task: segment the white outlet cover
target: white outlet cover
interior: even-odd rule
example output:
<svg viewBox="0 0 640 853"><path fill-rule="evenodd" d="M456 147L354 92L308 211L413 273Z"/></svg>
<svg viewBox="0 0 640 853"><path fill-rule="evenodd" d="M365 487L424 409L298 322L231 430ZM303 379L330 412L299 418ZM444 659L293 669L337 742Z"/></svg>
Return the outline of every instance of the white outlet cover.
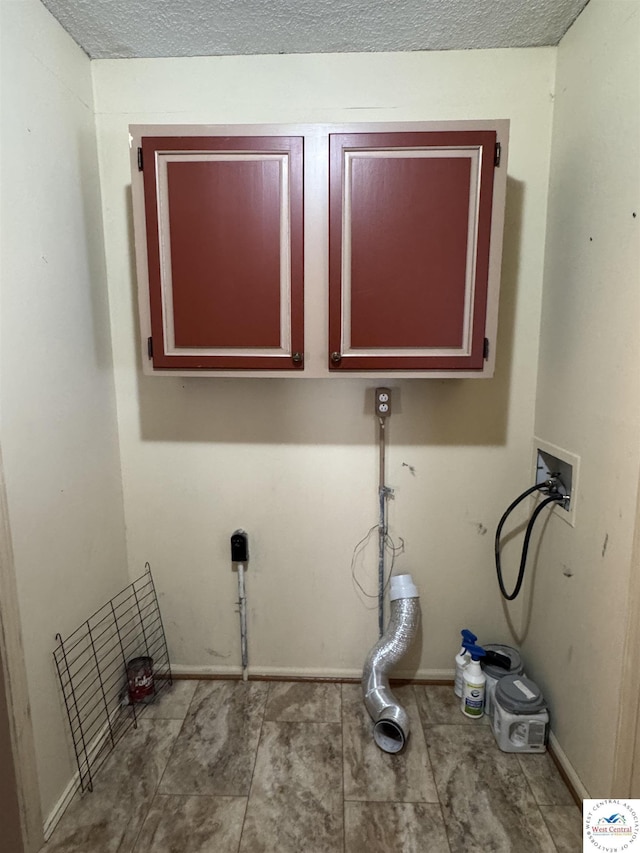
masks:
<svg viewBox="0 0 640 853"><path fill-rule="evenodd" d="M553 507L553 513L574 528L575 523L579 482L579 475L580 457L558 446L534 437L532 452L532 469L533 473L532 482L536 483L537 470L538 450L553 456L572 466L572 482L570 507L568 511L559 506Z"/></svg>

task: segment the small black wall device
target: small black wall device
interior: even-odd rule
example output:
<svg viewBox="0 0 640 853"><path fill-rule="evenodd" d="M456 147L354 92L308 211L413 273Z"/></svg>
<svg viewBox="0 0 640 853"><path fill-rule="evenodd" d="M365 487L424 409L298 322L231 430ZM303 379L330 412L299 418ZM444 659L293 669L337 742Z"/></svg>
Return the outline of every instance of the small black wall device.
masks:
<svg viewBox="0 0 640 853"><path fill-rule="evenodd" d="M234 563L244 563L248 562L248 536L246 532L238 528L231 536L231 561Z"/></svg>

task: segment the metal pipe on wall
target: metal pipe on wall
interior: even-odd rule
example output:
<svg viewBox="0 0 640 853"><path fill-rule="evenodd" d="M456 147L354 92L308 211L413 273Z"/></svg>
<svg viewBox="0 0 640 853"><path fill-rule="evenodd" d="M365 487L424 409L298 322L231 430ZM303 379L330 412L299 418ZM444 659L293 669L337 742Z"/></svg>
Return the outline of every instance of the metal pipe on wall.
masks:
<svg viewBox="0 0 640 853"><path fill-rule="evenodd" d="M238 577L239 603L241 638L242 677L243 682L248 680L248 660L247 637L246 595L244 576L244 564L238 563L237 567Z"/></svg>
<svg viewBox="0 0 640 853"><path fill-rule="evenodd" d="M385 548L387 533L387 506L388 490L385 483L385 455L386 447L385 418L379 418L379 509L378 532L378 616L379 637L382 637L384 632L384 610L385 576L384 564L385 560Z"/></svg>

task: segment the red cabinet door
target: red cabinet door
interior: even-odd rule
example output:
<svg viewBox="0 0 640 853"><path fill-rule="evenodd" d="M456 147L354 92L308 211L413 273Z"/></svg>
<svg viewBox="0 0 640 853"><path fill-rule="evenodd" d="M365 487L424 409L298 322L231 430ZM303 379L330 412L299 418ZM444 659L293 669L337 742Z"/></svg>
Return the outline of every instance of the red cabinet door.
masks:
<svg viewBox="0 0 640 853"><path fill-rule="evenodd" d="M496 131L417 132L332 134L330 140L329 357L330 370L482 370L484 359L490 236L496 144Z"/></svg>
<svg viewBox="0 0 640 853"><path fill-rule="evenodd" d="M150 350L155 368L194 369L299 369L303 367L304 336L303 275L303 137L143 137L141 147L144 187L151 332Z"/></svg>

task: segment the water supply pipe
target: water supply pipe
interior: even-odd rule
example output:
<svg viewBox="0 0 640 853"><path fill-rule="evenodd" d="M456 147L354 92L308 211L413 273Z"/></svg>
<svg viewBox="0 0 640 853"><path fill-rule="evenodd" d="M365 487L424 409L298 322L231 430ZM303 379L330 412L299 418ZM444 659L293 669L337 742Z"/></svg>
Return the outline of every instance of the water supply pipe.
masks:
<svg viewBox="0 0 640 853"><path fill-rule="evenodd" d="M406 743L410 728L408 714L395 698L389 687L388 673L404 656L409 649L417 633L420 621L420 610L419 593L409 574L392 576L390 587L390 619L385 633L369 653L363 669L362 686L365 705L374 723L374 741L384 752L396 753L402 750Z"/></svg>

